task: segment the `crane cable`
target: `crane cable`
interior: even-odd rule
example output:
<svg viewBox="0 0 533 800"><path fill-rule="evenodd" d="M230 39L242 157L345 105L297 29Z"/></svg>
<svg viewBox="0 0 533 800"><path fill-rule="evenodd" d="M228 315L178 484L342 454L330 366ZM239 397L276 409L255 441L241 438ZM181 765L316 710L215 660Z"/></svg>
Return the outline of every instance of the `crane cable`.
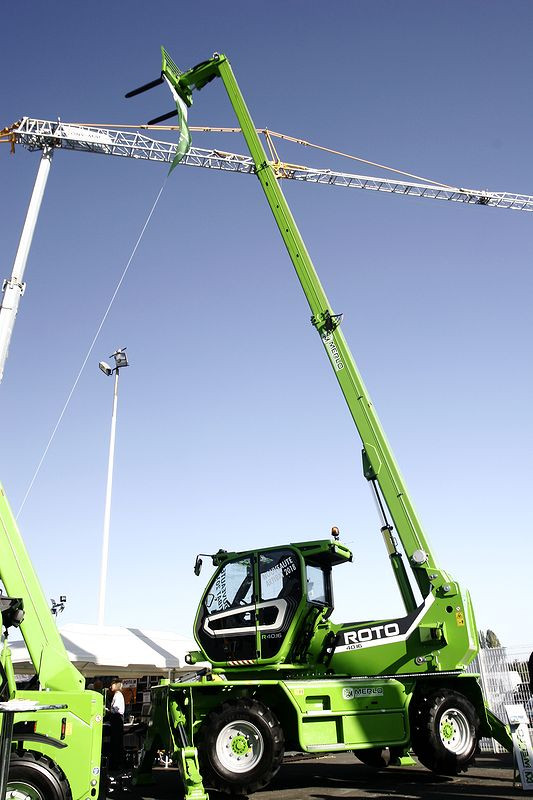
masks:
<svg viewBox="0 0 533 800"><path fill-rule="evenodd" d="M394 172L394 173L426 182L449 189L455 188L439 181L416 175L412 173L394 168L386 165L329 148L284 134L283 134L266 129L262 131L267 137L271 136L312 148L357 161L375 167Z"/></svg>
<svg viewBox="0 0 533 800"><path fill-rule="evenodd" d="M141 241L165 187L167 181L168 175L167 175L159 191L143 226L127 262L118 281L110 300L98 326L69 393L56 423L49 438L40 460L37 465L22 501L16 515L16 520L20 515L26 502L63 418L72 397L97 340L127 273Z"/></svg>
<svg viewBox="0 0 533 800"><path fill-rule="evenodd" d="M269 137L274 137L279 139L353 160L407 177L429 183L446 189L455 190L455 186L402 170L370 160L330 148L299 138L273 131L267 128L257 128L256 132L265 136L269 148L281 165L281 163ZM93 127L117 129L174 131L180 131L180 126L148 125L136 125L122 124L114 125L107 123L69 123L83 127ZM222 133L243 133L240 127L188 126L191 132Z"/></svg>
<svg viewBox="0 0 533 800"><path fill-rule="evenodd" d="M17 520L22 511L51 445L101 331L143 236L157 205L166 184L167 175L153 204L130 256L107 307L87 352L39 462L36 468L16 515ZM359 157L264 128L255 130L265 136L270 152L277 164L281 165L280 161L271 139L273 137L354 160L408 177L427 182L444 188L453 189L450 185ZM91 127L175 131L180 130L180 126L140 125L132 125L122 124L118 125L86 123L70 123L82 127ZM198 132L242 133L241 128L234 128L203 126L190 126L188 130ZM14 126L0 130L0 141L10 143L14 153Z"/></svg>

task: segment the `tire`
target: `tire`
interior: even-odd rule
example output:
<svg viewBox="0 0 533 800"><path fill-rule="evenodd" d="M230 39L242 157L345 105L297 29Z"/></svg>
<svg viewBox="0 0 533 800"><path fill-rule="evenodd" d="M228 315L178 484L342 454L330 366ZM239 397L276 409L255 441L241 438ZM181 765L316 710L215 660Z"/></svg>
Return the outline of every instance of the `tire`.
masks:
<svg viewBox="0 0 533 800"><path fill-rule="evenodd" d="M402 748L377 747L366 749L353 751L357 758L365 765L378 769L383 769L394 763L403 751Z"/></svg>
<svg viewBox="0 0 533 800"><path fill-rule="evenodd" d="M443 689L414 700L411 709L411 740L412 746L420 762L430 770L445 775L455 775L467 770L474 759L479 739L479 719L471 702L463 695L457 692Z"/></svg>
<svg viewBox="0 0 533 800"><path fill-rule="evenodd" d="M246 794L257 791L268 784L279 769L284 753L284 738L283 731L277 719L269 708L262 703L248 698L226 702L219 708L208 714L201 727L198 740L198 750L201 772L206 785L219 791L236 794Z"/></svg>
<svg viewBox="0 0 533 800"><path fill-rule="evenodd" d="M31 751L19 751L11 754L6 793L6 800L59 800L71 800L71 791L67 780L61 769L49 758L37 752Z"/></svg>

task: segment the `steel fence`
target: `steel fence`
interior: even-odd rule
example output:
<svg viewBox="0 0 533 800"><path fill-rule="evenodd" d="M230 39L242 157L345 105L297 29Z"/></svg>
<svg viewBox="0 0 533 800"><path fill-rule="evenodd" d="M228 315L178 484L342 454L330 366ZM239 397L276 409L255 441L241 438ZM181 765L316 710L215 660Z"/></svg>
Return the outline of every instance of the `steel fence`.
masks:
<svg viewBox="0 0 533 800"><path fill-rule="evenodd" d="M528 665L528 659L533 649L533 645L527 646L488 648L480 649L479 654L469 667L468 672L480 673L480 681L488 706L502 721L507 722L505 710L505 704L523 704L529 717L530 725L533 725L533 702ZM493 739L481 739L481 751L500 753L505 751L501 745Z"/></svg>

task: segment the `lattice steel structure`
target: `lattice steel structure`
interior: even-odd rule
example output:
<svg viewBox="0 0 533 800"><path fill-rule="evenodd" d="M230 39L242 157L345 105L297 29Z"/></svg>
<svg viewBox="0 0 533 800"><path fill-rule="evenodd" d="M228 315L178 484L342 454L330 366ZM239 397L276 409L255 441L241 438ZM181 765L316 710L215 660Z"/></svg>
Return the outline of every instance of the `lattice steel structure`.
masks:
<svg viewBox="0 0 533 800"><path fill-rule="evenodd" d="M151 138L136 130L119 130L104 126L95 126L34 119L25 117L18 122L0 131L0 142L10 142L13 149L18 144L32 151L41 150L42 157L21 236L11 276L3 282L3 296L0 308L0 377L1 381L20 300L24 292L24 271L53 155L56 150L62 149L172 164L178 144ZM278 179L369 190L373 191L525 211L533 211L533 196L462 188L430 182L413 182L354 174L285 163L280 160L273 145L272 136L309 145L309 143L263 129L271 158L269 163ZM191 147L178 164L254 175L256 169L251 157L219 150ZM205 128L200 130L210 131L239 130Z"/></svg>
<svg viewBox="0 0 533 800"><path fill-rule="evenodd" d="M138 132L33 119L26 117L10 128L8 134L14 142L30 150L41 150L48 147L171 163L176 151L177 144L151 138ZM354 174L274 162L279 178L306 182L389 193L523 211L533 211L533 196L520 194L471 189L435 184L429 184ZM184 165L251 174L256 173L251 157L218 150L192 147L179 164Z"/></svg>

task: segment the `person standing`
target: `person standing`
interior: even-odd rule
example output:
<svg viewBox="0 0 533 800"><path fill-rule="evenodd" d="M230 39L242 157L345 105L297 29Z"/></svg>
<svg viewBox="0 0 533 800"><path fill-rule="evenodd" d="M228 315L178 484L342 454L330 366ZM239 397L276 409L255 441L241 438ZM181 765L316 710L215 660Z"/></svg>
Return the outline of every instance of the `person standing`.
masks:
<svg viewBox="0 0 533 800"><path fill-rule="evenodd" d="M109 711L110 710L109 720L110 724L110 769L118 769L123 765L124 755L123 751L124 723L125 701L122 691L122 682L118 681L111 682L110 690L112 694Z"/></svg>

